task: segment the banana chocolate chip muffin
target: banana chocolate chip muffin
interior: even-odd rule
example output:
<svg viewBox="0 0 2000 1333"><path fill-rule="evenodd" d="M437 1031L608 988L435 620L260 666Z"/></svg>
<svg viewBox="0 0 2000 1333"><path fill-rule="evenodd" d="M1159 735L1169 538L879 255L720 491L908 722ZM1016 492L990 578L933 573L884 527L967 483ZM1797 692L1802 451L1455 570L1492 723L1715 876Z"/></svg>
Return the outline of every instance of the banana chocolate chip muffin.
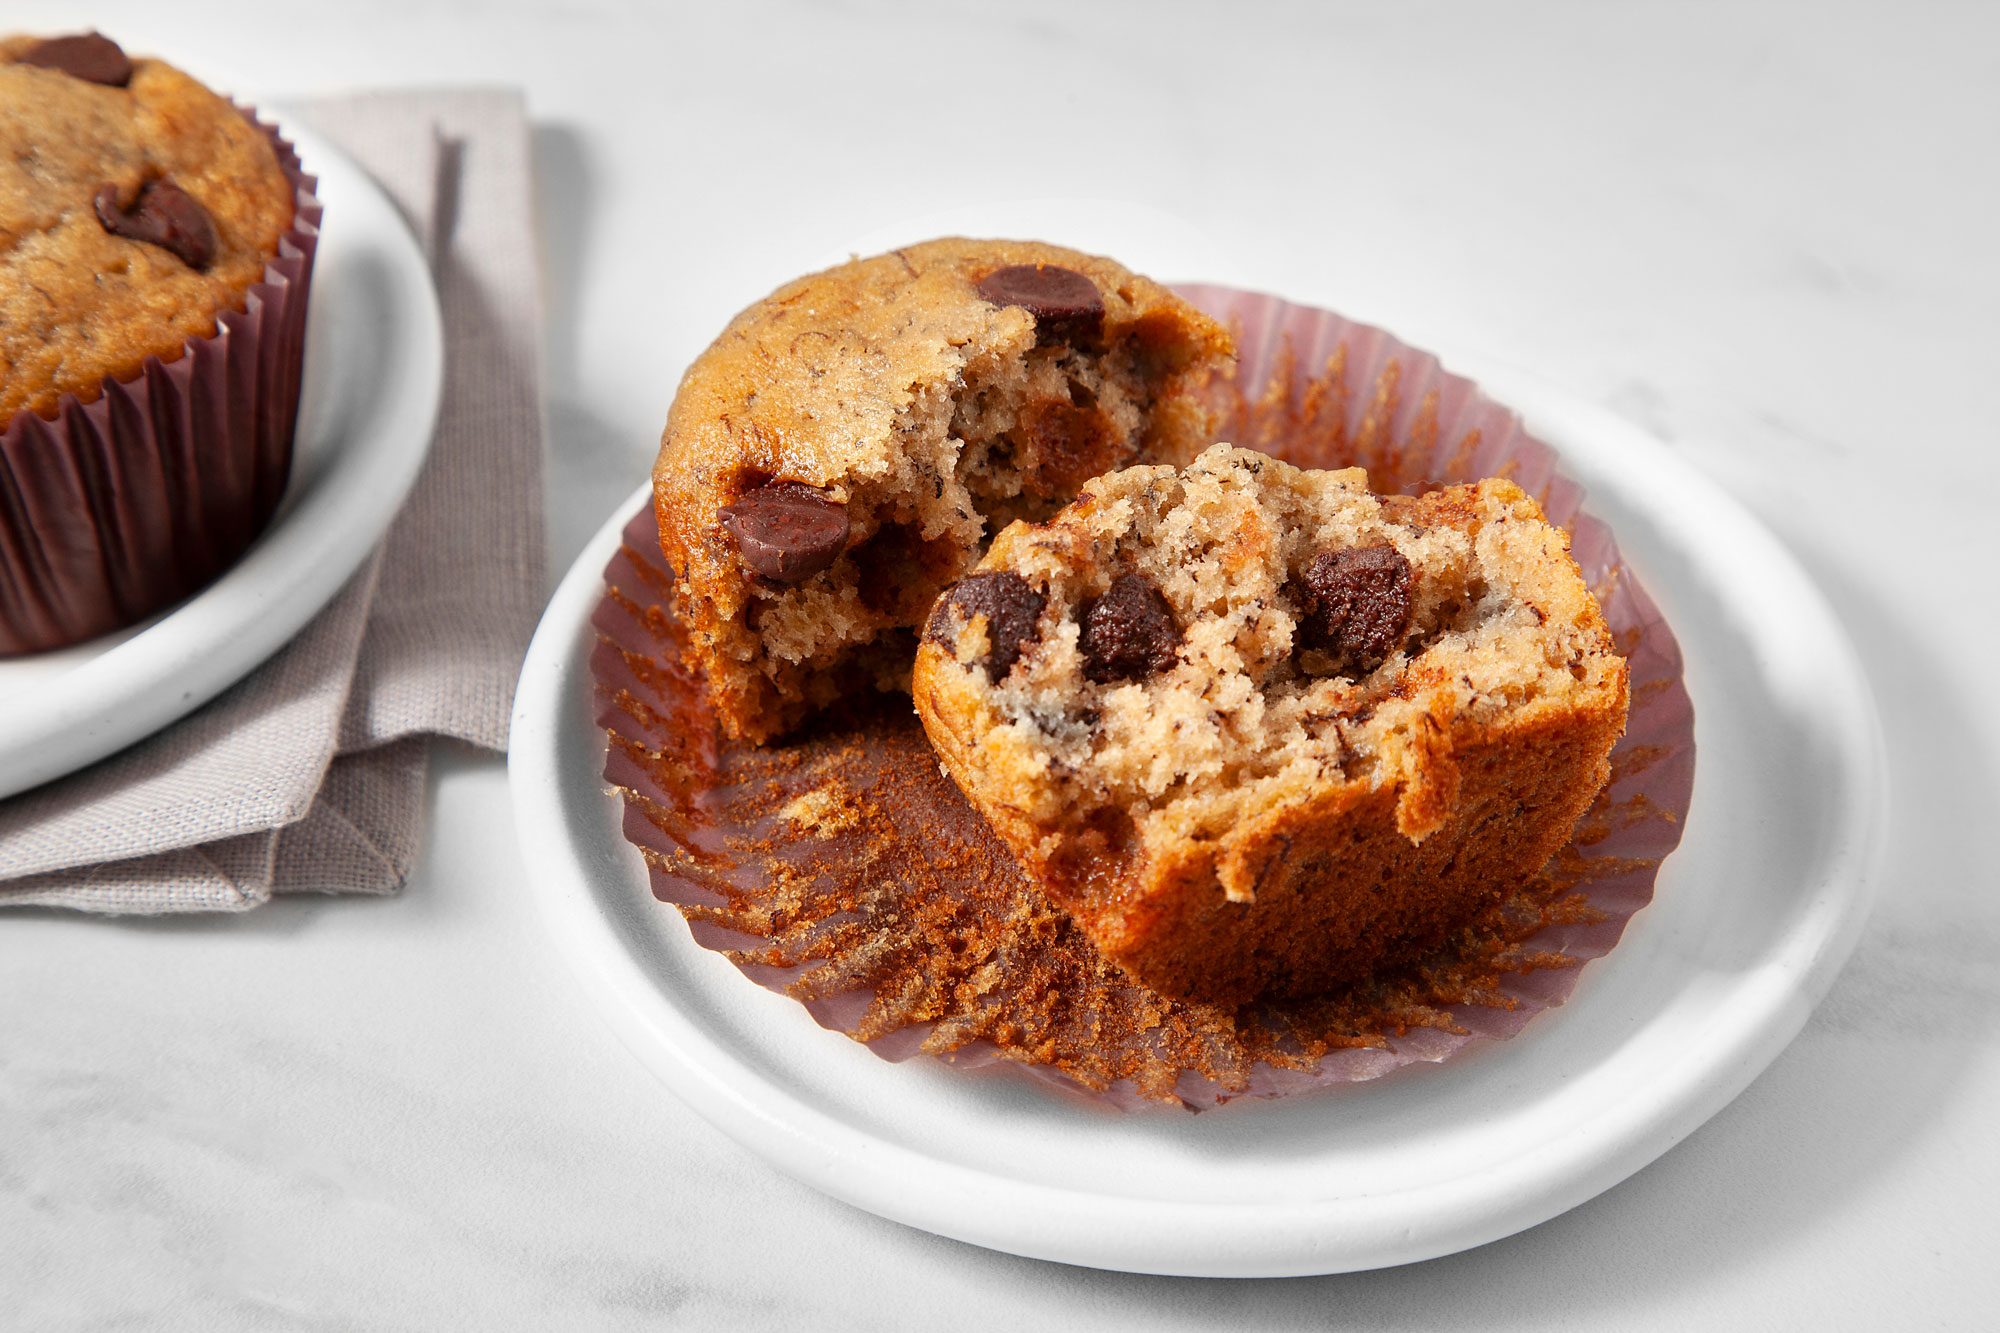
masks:
<svg viewBox="0 0 2000 1333"><path fill-rule="evenodd" d="M187 339L214 334L218 313L241 306L294 217L294 192L268 137L228 102L163 61L127 58L113 41L94 34L46 39L17 36L0 39L0 423L22 409L50 417L64 393L91 402L106 378L131 379L147 357L177 358Z"/></svg>
<svg viewBox="0 0 2000 1333"><path fill-rule="evenodd" d="M57 648L131 623L199 589L237 559L273 515L286 485L301 376L306 300L320 210L289 146L228 101L161 60L129 57L115 42L95 32L54 38L0 37L0 656Z"/></svg>
<svg viewBox="0 0 2000 1333"><path fill-rule="evenodd" d="M1511 481L1488 480L1411 497L1371 495L1364 471L1305 471L1247 450L1216 444L1188 467L1138 466L1097 479L1046 524L1009 526L972 573L938 600L917 657L913 688L918 713L947 770L1023 864L1112 959L1163 993L1227 1002L1320 992L1422 950L1541 870L1602 786L1627 714L1628 671L1559 531Z"/></svg>
<svg viewBox="0 0 2000 1333"><path fill-rule="evenodd" d="M760 742L781 734L847 690L906 687L916 628L939 591L973 567L994 530L1015 519L1042 519L1070 500L1090 477L1135 461L1185 462L1210 441L1210 417L1196 393L1206 376L1232 356L1228 333L1170 291L1107 260L1040 243L942 239L849 263L790 283L740 314L687 372L670 413L653 479L663 549L675 573L691 663L704 674L717 715L730 734Z"/></svg>

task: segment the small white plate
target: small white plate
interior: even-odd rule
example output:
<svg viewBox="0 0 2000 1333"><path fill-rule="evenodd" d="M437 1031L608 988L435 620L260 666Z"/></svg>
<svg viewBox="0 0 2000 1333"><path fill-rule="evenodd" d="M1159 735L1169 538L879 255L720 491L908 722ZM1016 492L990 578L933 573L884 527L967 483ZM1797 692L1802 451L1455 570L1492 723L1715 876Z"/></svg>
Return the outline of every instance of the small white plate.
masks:
<svg viewBox="0 0 2000 1333"><path fill-rule="evenodd" d="M442 319L425 257L396 208L362 170L325 140L287 121L282 132L295 143L305 170L317 176L326 218L315 262L302 396L293 467L285 499L268 529L236 565L201 593L137 626L68 649L0 661L0 799L102 759L189 713L241 678L295 635L337 592L378 542L406 496L428 452L443 387Z"/></svg>
<svg viewBox="0 0 2000 1333"><path fill-rule="evenodd" d="M1004 1075L954 1070L921 1058L890 1065L693 943L677 911L652 900L640 858L619 833L620 803L606 792L588 661L601 572L645 489L613 515L561 584L529 652L513 725L509 773L529 879L554 941L613 1028L668 1086L721 1129L786 1172L852 1204L916 1227L1017 1254L1126 1271L1215 1276L1305 1275L1387 1266L1467 1249L1539 1223L1618 1183L1666 1151L1736 1096L1795 1035L1854 945L1873 893L1886 793L1880 724L1855 655L1823 598L1788 554L1746 511L1662 445L1610 415L1536 386L1489 374L1481 383L1552 445L1671 622L1686 655L1700 759L1686 837L1615 951L1586 965L1572 998L1508 1041L1475 1046L1441 1067L1417 1066L1378 1081L1201 1114L1108 1112Z"/></svg>

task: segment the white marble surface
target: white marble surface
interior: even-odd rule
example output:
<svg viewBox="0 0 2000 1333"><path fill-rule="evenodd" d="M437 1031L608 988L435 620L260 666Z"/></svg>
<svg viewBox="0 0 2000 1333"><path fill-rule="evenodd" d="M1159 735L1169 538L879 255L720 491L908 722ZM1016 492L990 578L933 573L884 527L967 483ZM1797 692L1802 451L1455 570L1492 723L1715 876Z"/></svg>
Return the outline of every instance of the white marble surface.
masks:
<svg viewBox="0 0 2000 1333"><path fill-rule="evenodd" d="M783 1179L686 1111L610 1038L538 936L509 837L501 765L462 757L441 764L428 861L398 900L285 902L245 918L144 923L11 914L0 920L0 1326L27 1328L964 1327L1991 1328L2000 1237L2000 889L1985 842L2000 796L1990 553L2000 442L1989 401L2000 353L1999 10L1969 5L1253 5L877 4L663 6L362 0L275 8L14 0L1 27L57 30L88 22L260 96L451 81L525 85L536 122L551 304L551 520L559 566L644 470L680 368L737 305L854 241L967 207L1081 196L1163 276L1222 278L1340 307L1444 353L1512 362L1648 426L1755 508L1828 590L1871 671L1889 736L1893 805L1884 900L1854 960L1804 1034L1739 1101L1637 1178L1559 1219L1481 1250L1394 1271L1291 1282L1193 1282L1102 1274L998 1256L875 1220Z"/></svg>

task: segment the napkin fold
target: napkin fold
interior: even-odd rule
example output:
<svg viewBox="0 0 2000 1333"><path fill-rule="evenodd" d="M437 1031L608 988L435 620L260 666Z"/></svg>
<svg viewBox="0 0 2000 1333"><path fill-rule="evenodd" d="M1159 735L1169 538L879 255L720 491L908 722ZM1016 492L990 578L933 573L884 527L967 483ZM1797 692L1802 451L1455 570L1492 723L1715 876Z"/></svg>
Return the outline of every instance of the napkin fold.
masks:
<svg viewBox="0 0 2000 1333"><path fill-rule="evenodd" d="M403 211L430 256L443 314L447 365L439 428L423 472L382 545L307 629L256 671L186 719L90 768L0 802L0 905L46 905L115 914L247 910L282 892L389 893L402 886L420 849L429 747L440 736L496 752L505 746L515 678L545 597L540 267L533 222L529 126L518 92L478 90L373 94L310 102L288 108L364 166Z"/></svg>

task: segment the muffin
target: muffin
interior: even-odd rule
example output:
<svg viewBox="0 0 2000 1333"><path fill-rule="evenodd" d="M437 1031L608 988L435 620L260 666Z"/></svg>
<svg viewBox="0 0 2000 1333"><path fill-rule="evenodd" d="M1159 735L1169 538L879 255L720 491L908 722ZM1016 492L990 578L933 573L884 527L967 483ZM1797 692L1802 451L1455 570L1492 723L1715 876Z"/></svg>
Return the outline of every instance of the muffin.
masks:
<svg viewBox="0 0 2000 1333"><path fill-rule="evenodd" d="M1170 291L1107 260L1039 243L943 239L852 262L790 283L740 314L686 373L670 413L653 479L662 548L676 577L680 613L689 633L688 664L704 676L719 721L730 735L760 742L784 734L827 703L852 689L906 689L916 630L940 590L969 571L998 527L1052 514L1090 478L1136 460L1186 462L1213 437L1197 390L1232 355L1228 333Z"/></svg>
<svg viewBox="0 0 2000 1333"><path fill-rule="evenodd" d="M110 39L94 33L50 39L0 38L0 495L0 652L17 653L73 642L131 622L197 589L240 555L275 510L288 472L316 206L290 148L236 107L163 61L130 58Z"/></svg>
<svg viewBox="0 0 2000 1333"><path fill-rule="evenodd" d="M1413 496L1373 496L1363 470L1307 471L1244 449L1217 444L1184 469L1143 465L1098 478L1048 523L1010 525L971 573L937 601L915 661L913 695L926 732L950 775L1032 875L1112 960L1163 994L1220 1002L1317 994L1418 954L1537 874L1608 779L1608 756L1626 723L1629 672L1559 530L1514 483L1496 478Z"/></svg>

